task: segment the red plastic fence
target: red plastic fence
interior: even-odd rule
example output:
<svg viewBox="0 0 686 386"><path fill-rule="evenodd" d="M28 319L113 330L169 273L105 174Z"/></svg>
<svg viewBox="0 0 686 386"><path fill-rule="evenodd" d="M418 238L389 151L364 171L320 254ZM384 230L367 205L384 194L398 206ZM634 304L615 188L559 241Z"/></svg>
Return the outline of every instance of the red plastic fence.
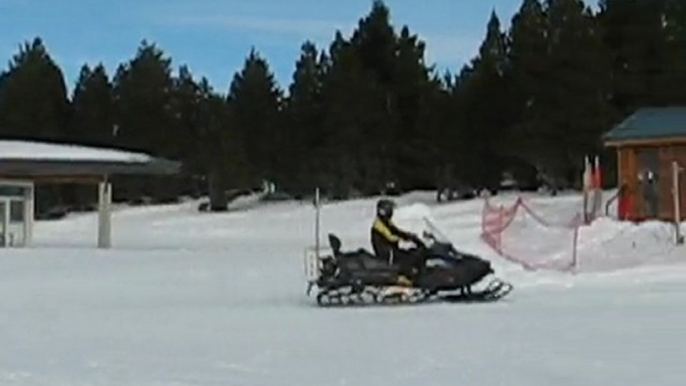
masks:
<svg viewBox="0 0 686 386"><path fill-rule="evenodd" d="M577 249L579 228L583 223L583 216L579 212L571 219L560 222L549 220L535 211L520 196L511 206L494 205L486 198L482 215L482 239L501 256L529 270L548 269L560 271L573 271L577 264ZM551 243L569 258L557 259L542 253L538 255L534 247L527 251L518 250L509 243L512 237L520 237L520 245L534 244L537 242L536 238L542 236L535 234L527 234L524 228L522 236L513 231L514 236L506 237L518 216L531 218L542 227L556 230L552 236L554 240L546 240Z"/></svg>

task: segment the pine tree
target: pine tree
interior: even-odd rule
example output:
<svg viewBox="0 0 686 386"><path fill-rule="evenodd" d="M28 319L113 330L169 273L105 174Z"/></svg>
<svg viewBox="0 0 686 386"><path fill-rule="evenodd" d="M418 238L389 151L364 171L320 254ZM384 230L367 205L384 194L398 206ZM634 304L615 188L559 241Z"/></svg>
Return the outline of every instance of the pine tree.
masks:
<svg viewBox="0 0 686 386"><path fill-rule="evenodd" d="M112 146L114 121L112 87L103 64L99 64L92 70L86 64L82 68L72 96L72 116L68 133L71 142L96 146Z"/></svg>
<svg viewBox="0 0 686 386"><path fill-rule="evenodd" d="M266 61L253 48L248 56L241 71L234 75L227 98L231 112L231 124L235 126L235 140L241 142L245 147L248 162L252 169L254 180L249 183L256 186L265 180L275 183L280 183L284 172L282 162L288 149L284 145L284 136L283 128L279 126L279 122L282 100L282 94L277 85Z"/></svg>
<svg viewBox="0 0 686 386"><path fill-rule="evenodd" d="M173 120L173 114L171 110L173 83L171 71L171 59L164 56L163 52L154 44L143 41L140 46L134 59L118 67L114 80L114 87L117 128L115 135L118 144L123 147L152 153L161 156L174 156L174 144L169 140L174 138L174 133L169 131L174 129Z"/></svg>
<svg viewBox="0 0 686 386"><path fill-rule="evenodd" d="M508 134L508 138L516 156L540 168L543 166L544 160L537 151L545 146L541 136L546 126L541 116L540 111L545 102L545 96L546 85L551 74L548 58L548 49L546 17L542 4L537 0L525 0L517 13L513 18L509 36L508 59L510 63L511 93L515 123Z"/></svg>
<svg viewBox="0 0 686 386"><path fill-rule="evenodd" d="M175 123L175 113L173 109L173 81L171 71L171 60L154 44L143 41L139 47L135 57L127 63L119 66L114 77L113 84L115 115L114 141L117 146L125 149L144 152L155 156L176 159L180 158L183 139L179 138L178 127ZM167 201L176 196L178 188L172 179L160 178L124 177L115 184L114 199L140 200L145 195L157 200Z"/></svg>
<svg viewBox="0 0 686 386"><path fill-rule="evenodd" d="M401 176L397 159L402 156L402 151L398 146L398 134L400 123L395 86L398 82L396 70L397 62L398 38L390 22L390 10L382 1L374 0L369 14L359 20L357 27L353 32L347 47L352 50L351 54L355 57L351 75L361 82L359 92L365 93L363 112L355 129L364 131L365 144L363 149L359 149L355 160L358 171L354 188L366 194L376 193L388 182L398 182ZM359 134L351 133L352 137Z"/></svg>
<svg viewBox="0 0 686 386"><path fill-rule="evenodd" d="M64 139L69 107L66 87L63 75L61 70L48 53L46 48L40 38L36 38L30 43L26 42L21 48L19 53L14 55L8 71L3 75L0 91L0 133L6 138L15 138L54 141L60 141Z"/></svg>
<svg viewBox="0 0 686 386"><path fill-rule="evenodd" d="M323 151L326 155L325 180L320 183L335 197L346 197L355 191L365 194L378 192L386 177L390 175L387 155L390 140L384 133L385 123L383 118L387 116L386 92L381 89L372 72L365 70L354 46L337 32L336 37L329 50L330 67L326 74L322 92L322 99L324 103L324 120L323 127L327 140Z"/></svg>
<svg viewBox="0 0 686 386"><path fill-rule="evenodd" d="M203 145L200 161L204 169L208 184L211 211L226 211L229 198L227 194L229 189L240 190L250 187L254 180L250 174L254 171L250 167L245 143L230 109L226 99L212 92L206 81L200 84L202 92L202 122L200 126L200 140Z"/></svg>
<svg viewBox="0 0 686 386"><path fill-rule="evenodd" d="M178 158L183 164L181 177L183 181L184 193L198 196L204 189L203 182L206 178L206 164L203 158L206 152L204 147L210 144L204 142L203 135L207 118L202 115L210 113L203 110L203 104L211 93L211 89L206 91L203 87L208 88L207 79L201 79L200 84L196 82L187 66L183 65L179 68L178 76L173 79L172 108L177 135L175 139L178 144Z"/></svg>
<svg viewBox="0 0 686 386"><path fill-rule="evenodd" d="M320 54L314 44L306 41L301 48L301 54L296 64L292 83L289 89L289 95L285 103L285 109L283 118L284 126L287 131L285 145L288 149L288 158L285 164L288 171L286 178L289 189L300 195L310 193L316 186L316 176L318 172L318 155L315 151L324 145L323 122L323 108L321 98L327 58L324 54Z"/></svg>
<svg viewBox="0 0 686 386"><path fill-rule="evenodd" d="M549 67L552 72L548 79L542 111L544 115L543 120L547 126L545 133L548 164L557 171L558 176L566 179L568 183L579 182L584 155L601 153L600 135L611 125L611 111L608 104L610 89L609 81L610 73L609 61L602 43L600 32L591 12L581 0L549 0L547 13L549 61Z"/></svg>
<svg viewBox="0 0 686 386"><path fill-rule="evenodd" d="M438 189L457 177L455 167L459 161L455 155L456 149L453 144L458 142L455 138L455 130L450 130L453 123L451 119L453 112L453 101L451 92L452 84L451 76L442 77L434 73L428 81L422 92L419 112L417 120L416 130L421 130L420 141L412 145L412 149L415 156L414 170L409 173L414 180L410 183L401 181L403 187L407 186L419 189Z"/></svg>
<svg viewBox="0 0 686 386"><path fill-rule="evenodd" d="M666 6L665 16L664 20L665 24L665 56L666 60L664 73L660 87L663 103L666 105L686 105L686 2L678 0L668 0Z"/></svg>
<svg viewBox="0 0 686 386"><path fill-rule="evenodd" d="M0 135L6 139L14 139L56 142L64 141L66 136L65 130L69 113L69 104L65 81L61 70L48 53L41 39L36 37L33 41L24 43L13 57L8 70L0 76ZM43 185L36 188L36 213L40 214L54 206L64 204L68 198L65 189L51 185Z"/></svg>
<svg viewBox="0 0 686 386"><path fill-rule="evenodd" d="M460 163L464 169L463 178L472 184L489 189L496 189L499 184L504 167L502 155L509 144L503 142L508 124L508 119L505 114L507 101L506 97L507 85L505 79L505 68L507 64L505 38L500 27L500 21L494 11L489 20L486 37L479 50L479 54L468 67L462 71L457 99L458 107L464 116L459 128L463 133L459 136L462 142L460 146L464 162ZM484 165L477 170L468 166L474 164Z"/></svg>
<svg viewBox="0 0 686 386"><path fill-rule="evenodd" d="M620 119L634 112L637 108L662 104L660 95L664 92L660 79L665 71L665 33L664 29L666 0L602 0L600 4L601 11L597 18L603 27L605 45L610 49L612 68L612 103L619 111Z"/></svg>
<svg viewBox="0 0 686 386"><path fill-rule="evenodd" d="M98 64L93 70L87 65L82 66L81 70L72 95L72 107L65 139L72 143L90 146L107 147L113 147L113 106L112 87L103 64ZM68 203L78 208L93 209L97 204L97 191L93 185L65 185L62 190Z"/></svg>
<svg viewBox="0 0 686 386"><path fill-rule="evenodd" d="M441 90L442 85L436 77L430 78L430 71L425 64L425 43L411 33L408 27L404 25L398 37L395 61L395 77L392 90L395 96L393 116L396 125L394 161L397 167L398 181L402 189L426 189L435 186L435 164L439 162L437 146L431 142L435 135L445 123L442 117L442 112L436 108L440 104L443 97Z"/></svg>
<svg viewBox="0 0 686 386"><path fill-rule="evenodd" d="M359 20L358 25L351 38L351 43L359 56L362 65L364 69L372 71L381 85L388 87L392 84L395 79L395 60L396 44L397 38L390 22L390 10L381 0L374 0L372 6L370 13L365 17Z"/></svg>

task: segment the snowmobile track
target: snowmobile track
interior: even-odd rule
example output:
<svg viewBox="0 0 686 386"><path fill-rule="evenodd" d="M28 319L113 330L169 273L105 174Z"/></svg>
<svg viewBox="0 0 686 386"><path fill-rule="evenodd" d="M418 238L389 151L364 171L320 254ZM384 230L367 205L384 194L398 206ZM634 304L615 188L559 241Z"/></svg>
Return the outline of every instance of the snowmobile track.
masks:
<svg viewBox="0 0 686 386"><path fill-rule="evenodd" d="M371 288L367 287L362 290L348 287L344 290L340 288L336 290L323 290L317 296L317 305L324 308L333 307L368 307L391 306L408 306L444 303L486 303L499 301L508 295L513 289L512 285L495 278L485 289L478 291L462 291L457 293L445 294L434 293L430 291L407 287L379 287ZM390 289L391 294L383 294Z"/></svg>

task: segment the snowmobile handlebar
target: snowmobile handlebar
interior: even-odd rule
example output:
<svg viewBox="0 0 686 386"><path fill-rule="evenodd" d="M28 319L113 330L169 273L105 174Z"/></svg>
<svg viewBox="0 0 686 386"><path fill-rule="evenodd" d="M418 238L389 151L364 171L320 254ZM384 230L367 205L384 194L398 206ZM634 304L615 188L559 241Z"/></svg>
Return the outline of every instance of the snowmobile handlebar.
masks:
<svg viewBox="0 0 686 386"><path fill-rule="evenodd" d="M422 238L423 238L432 242L436 242L437 238L431 233L427 231L423 231L420 237L418 234L410 233L409 236L410 236L406 241L410 242L415 245L416 248L423 250L430 249L425 242Z"/></svg>
<svg viewBox="0 0 686 386"><path fill-rule="evenodd" d="M432 233L425 230L424 232L423 230L422 236L427 239L429 239L435 241L436 239L436 238Z"/></svg>
<svg viewBox="0 0 686 386"><path fill-rule="evenodd" d="M413 234L410 240L417 248L423 249L427 249L427 247L426 245L419 236Z"/></svg>

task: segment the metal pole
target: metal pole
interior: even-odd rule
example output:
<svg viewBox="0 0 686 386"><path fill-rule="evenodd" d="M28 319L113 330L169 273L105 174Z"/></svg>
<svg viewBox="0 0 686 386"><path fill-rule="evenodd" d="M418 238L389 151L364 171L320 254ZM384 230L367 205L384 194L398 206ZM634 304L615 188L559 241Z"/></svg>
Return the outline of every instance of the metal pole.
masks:
<svg viewBox="0 0 686 386"><path fill-rule="evenodd" d="M572 271L575 272L578 270L578 249L579 227L579 217L577 214L577 218L575 220L576 223L574 227L573 242L573 247L572 254L573 252L572 261Z"/></svg>
<svg viewBox="0 0 686 386"><path fill-rule="evenodd" d="M316 188L315 193L315 207L316 211L315 226L315 252L318 259L320 256L320 242L319 238L320 230L320 192L319 188Z"/></svg>
<svg viewBox="0 0 686 386"><path fill-rule="evenodd" d="M591 185L592 176L591 167L591 163L589 157L585 155L584 162L584 167L582 187L583 195L583 216L584 224L588 224L589 222L588 206L589 198L589 192Z"/></svg>

